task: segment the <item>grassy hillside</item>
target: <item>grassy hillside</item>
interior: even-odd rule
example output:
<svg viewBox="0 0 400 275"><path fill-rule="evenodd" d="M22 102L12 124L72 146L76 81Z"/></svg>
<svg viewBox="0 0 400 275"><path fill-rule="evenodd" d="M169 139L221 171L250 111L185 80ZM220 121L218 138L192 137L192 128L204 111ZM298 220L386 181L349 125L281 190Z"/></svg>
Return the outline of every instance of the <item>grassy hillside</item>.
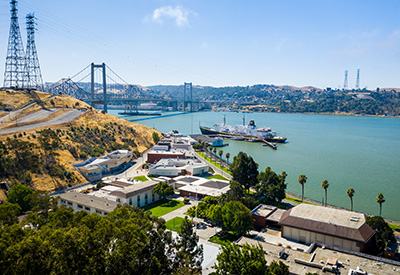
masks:
<svg viewBox="0 0 400 275"><path fill-rule="evenodd" d="M85 182L84 178L77 172L73 165L91 157L97 157L118 149L130 149L137 155L153 145L152 135L156 130L106 114L92 108L85 103L65 95L51 97L47 94L38 93L40 102L31 108L26 110L27 115L41 108L60 108L60 113L75 108L86 108L87 110L75 120L62 125L38 128L23 132L4 135L0 135L0 181L6 180L11 183L24 182L38 190L55 190ZM0 100L0 104L16 108L24 105L32 100L32 93L14 92L0 91L0 99L7 98L7 102ZM19 100L9 99L15 95ZM21 105L18 101L27 102ZM12 127L10 125L2 127Z"/></svg>

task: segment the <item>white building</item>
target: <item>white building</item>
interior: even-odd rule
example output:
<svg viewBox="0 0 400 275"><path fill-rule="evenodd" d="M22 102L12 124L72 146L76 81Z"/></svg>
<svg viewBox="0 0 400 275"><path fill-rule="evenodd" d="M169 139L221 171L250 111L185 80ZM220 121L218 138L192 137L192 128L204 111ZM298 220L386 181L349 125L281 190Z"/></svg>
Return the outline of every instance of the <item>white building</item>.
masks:
<svg viewBox="0 0 400 275"><path fill-rule="evenodd" d="M64 205L68 207L73 207L74 213L80 211L85 211L91 214L96 213L103 216L108 214L116 208L118 204L114 201L111 201L105 198L97 197L77 192L67 192L61 194L59 200L58 205Z"/></svg>
<svg viewBox="0 0 400 275"><path fill-rule="evenodd" d="M210 179L192 176L179 176L173 179L175 182L174 184L176 189L179 190L182 196L188 196L201 198L207 196L219 196L226 193L230 190L230 186L229 181L225 180L215 179Z"/></svg>
<svg viewBox="0 0 400 275"><path fill-rule="evenodd" d="M115 191L113 191L109 194L108 199L118 203L133 205L140 207L159 200L161 197L153 192L153 188L159 183L156 181L148 181L136 183L130 186L125 187Z"/></svg>
<svg viewBox="0 0 400 275"><path fill-rule="evenodd" d="M181 174L196 175L200 175L208 172L209 165L201 162L195 159L162 159L155 164L154 164L149 167L149 174L153 175L162 176L177 176Z"/></svg>
<svg viewBox="0 0 400 275"><path fill-rule="evenodd" d="M91 182L93 182L101 180L103 175L106 174L111 173L120 169L129 163L132 159L133 155L132 151L126 150L117 150L110 153L105 156L95 159L83 165L75 165L78 169L85 178Z"/></svg>

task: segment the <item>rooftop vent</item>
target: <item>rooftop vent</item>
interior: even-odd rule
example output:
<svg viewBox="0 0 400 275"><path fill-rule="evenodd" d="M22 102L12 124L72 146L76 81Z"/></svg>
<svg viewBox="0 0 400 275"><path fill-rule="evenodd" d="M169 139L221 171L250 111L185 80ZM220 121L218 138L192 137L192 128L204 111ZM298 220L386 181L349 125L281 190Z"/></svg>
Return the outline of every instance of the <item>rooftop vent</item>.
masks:
<svg viewBox="0 0 400 275"><path fill-rule="evenodd" d="M352 216L351 218L350 216L350 221L357 222L360 220L360 217Z"/></svg>

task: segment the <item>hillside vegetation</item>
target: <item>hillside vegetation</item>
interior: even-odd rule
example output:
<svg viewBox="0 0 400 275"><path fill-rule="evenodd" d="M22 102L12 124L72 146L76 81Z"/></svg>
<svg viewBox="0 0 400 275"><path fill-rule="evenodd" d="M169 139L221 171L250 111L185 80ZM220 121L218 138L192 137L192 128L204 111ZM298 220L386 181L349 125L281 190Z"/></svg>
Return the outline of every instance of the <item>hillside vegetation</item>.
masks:
<svg viewBox="0 0 400 275"><path fill-rule="evenodd" d="M56 190L87 181L76 170L73 165L91 157L98 157L117 149L128 149L133 151L136 156L153 145L154 142L152 136L156 130L103 113L76 99L65 95L53 96L43 93L38 93L39 101L37 105L30 107L34 110L26 110L26 115L42 108L58 108L62 111L67 111L74 108L82 108L87 109L79 117L72 121L64 124L48 127L44 127L0 136L0 182L6 181L12 184L18 182L26 183L37 190ZM21 92L0 91L0 98L7 98L16 95L22 102L29 102L32 97L32 92ZM22 105L16 100L9 99L5 101L0 101L0 104L15 108ZM2 127L10 127L11 123L4 123Z"/></svg>

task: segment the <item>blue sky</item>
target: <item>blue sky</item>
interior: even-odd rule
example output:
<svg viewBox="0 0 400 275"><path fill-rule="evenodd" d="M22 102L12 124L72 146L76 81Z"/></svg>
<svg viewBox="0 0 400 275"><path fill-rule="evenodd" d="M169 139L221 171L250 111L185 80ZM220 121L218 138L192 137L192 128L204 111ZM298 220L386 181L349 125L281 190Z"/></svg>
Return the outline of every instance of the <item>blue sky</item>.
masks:
<svg viewBox="0 0 400 275"><path fill-rule="evenodd" d="M67 1L53 0L19 0L19 21L25 47L26 45L25 16L28 12L35 12L37 19L36 43L44 81L55 81L75 74L92 62L99 63L104 62L127 82L140 85L177 84L188 82L198 85L226 86L262 84L327 87L339 88L343 86L345 69L349 71L348 81L350 89L355 86L357 69L360 68L360 86L372 89L379 87L400 87L400 2L396 0L391 1L313 0L274 1L264 0L243 1L239 0L178 0L174 1L152 0L71 0ZM0 81L3 82L4 66L7 48L9 25L9 0L0 0Z"/></svg>

